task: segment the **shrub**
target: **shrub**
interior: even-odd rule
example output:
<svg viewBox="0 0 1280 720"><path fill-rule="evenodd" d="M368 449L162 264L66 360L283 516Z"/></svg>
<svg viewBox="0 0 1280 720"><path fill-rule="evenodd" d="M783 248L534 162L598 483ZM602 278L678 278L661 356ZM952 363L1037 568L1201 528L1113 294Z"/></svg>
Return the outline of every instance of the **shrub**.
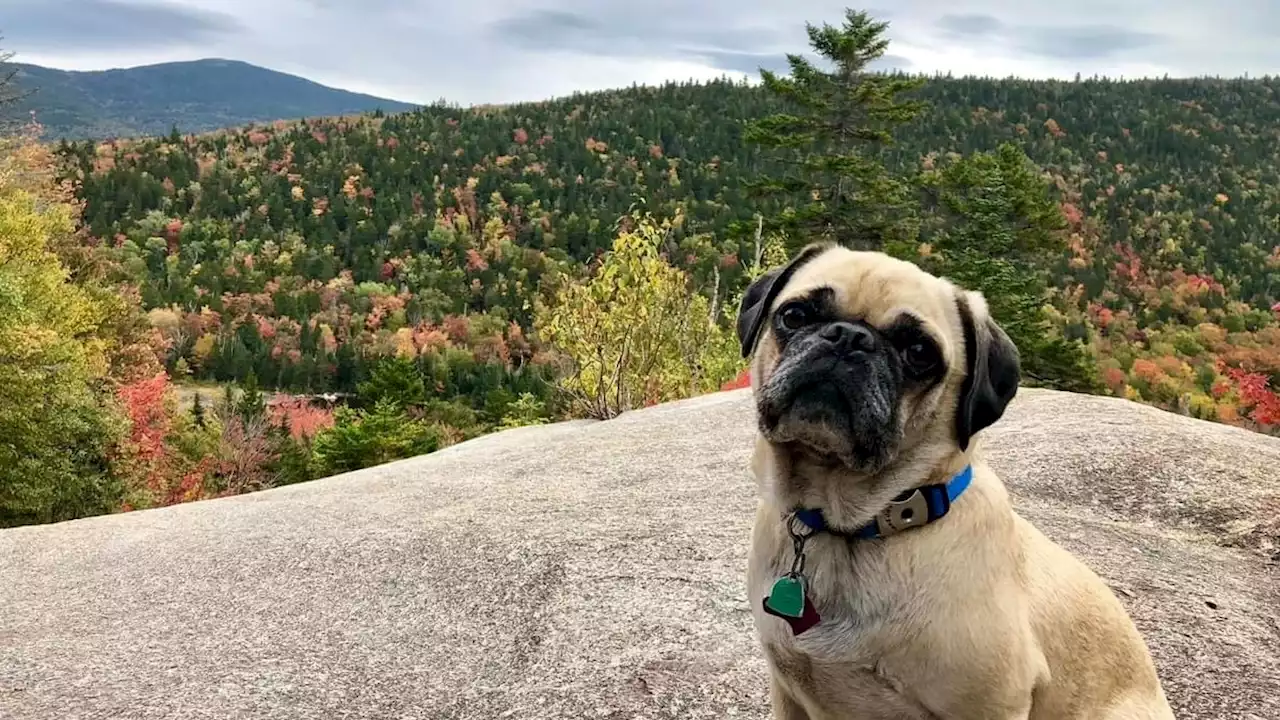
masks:
<svg viewBox="0 0 1280 720"><path fill-rule="evenodd" d="M335 413L335 425L318 433L313 442L313 466L315 475L321 477L343 473L435 451L440 445L440 431L423 421L410 418L403 408L390 400L380 400L370 411L341 407Z"/></svg>

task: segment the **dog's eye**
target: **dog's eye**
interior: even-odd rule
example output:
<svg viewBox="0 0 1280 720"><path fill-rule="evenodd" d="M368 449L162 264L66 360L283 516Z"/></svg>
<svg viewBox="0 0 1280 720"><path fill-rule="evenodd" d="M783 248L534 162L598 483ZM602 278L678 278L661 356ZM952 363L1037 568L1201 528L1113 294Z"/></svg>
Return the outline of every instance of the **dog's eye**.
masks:
<svg viewBox="0 0 1280 720"><path fill-rule="evenodd" d="M807 310L801 305L790 305L783 310L780 315L780 321L783 327L789 330L795 330L803 326L808 322L809 316Z"/></svg>
<svg viewBox="0 0 1280 720"><path fill-rule="evenodd" d="M903 350L903 360L907 370L912 374L918 376L926 374L936 366L939 361L938 353L932 344L926 341L914 341Z"/></svg>

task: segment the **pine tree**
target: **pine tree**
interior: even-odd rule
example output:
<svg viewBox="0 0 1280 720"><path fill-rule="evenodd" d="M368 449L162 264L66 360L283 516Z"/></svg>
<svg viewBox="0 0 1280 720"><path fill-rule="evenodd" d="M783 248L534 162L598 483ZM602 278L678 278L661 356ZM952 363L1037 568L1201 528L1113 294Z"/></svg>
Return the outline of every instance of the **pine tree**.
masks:
<svg viewBox="0 0 1280 720"><path fill-rule="evenodd" d="M1029 382L1077 392L1093 392L1100 389L1095 361L1084 344L1066 339L1048 320L1048 266L1065 251L1065 219L1031 160L1016 146L1007 142L991 153L973 153L922 173L918 180L923 198L922 257L913 258L925 268L985 295L991 312L1020 350L1023 373Z"/></svg>
<svg viewBox="0 0 1280 720"><path fill-rule="evenodd" d="M236 406L236 412L244 421L249 422L260 419L265 416L265 399L259 387L256 373L251 369L242 384L242 395Z"/></svg>
<svg viewBox="0 0 1280 720"><path fill-rule="evenodd" d="M890 130L916 117L924 108L923 102L896 98L923 85L923 79L868 71L868 65L883 56L889 41L881 36L889 24L872 20L865 12L846 10L843 27L805 25L813 49L835 66L830 72L822 71L800 55L788 54L790 78L761 69L763 87L797 112L773 114L747 125L744 140L775 152L781 167L776 174L751 183L752 192L759 198L808 196L809 201L772 219L775 228L790 232L795 246L826 238L860 249L878 249L885 242L912 236L910 187L891 175L879 158L880 151L893 143Z"/></svg>
<svg viewBox="0 0 1280 720"><path fill-rule="evenodd" d="M196 392L194 396L192 411L193 420L197 428L204 429L206 420L205 415L205 410L202 401L202 393Z"/></svg>
<svg viewBox="0 0 1280 720"><path fill-rule="evenodd" d="M381 402L388 402L399 408L420 407L427 401L427 394L423 378L412 360L401 356L382 357L372 368L369 379L358 385L357 394L362 405L371 408Z"/></svg>

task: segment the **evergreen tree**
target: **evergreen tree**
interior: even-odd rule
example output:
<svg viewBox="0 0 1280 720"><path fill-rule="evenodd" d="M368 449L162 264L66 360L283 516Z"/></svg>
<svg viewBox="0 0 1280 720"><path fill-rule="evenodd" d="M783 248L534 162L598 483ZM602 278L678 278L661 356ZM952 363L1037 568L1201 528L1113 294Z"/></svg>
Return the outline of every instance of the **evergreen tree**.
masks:
<svg viewBox="0 0 1280 720"><path fill-rule="evenodd" d="M390 462L399 459L433 452L440 447L439 431L425 422L411 418L400 405L389 399L381 399L368 411L342 407L337 410L335 426L319 432L314 441L314 475L323 477Z"/></svg>
<svg viewBox="0 0 1280 720"><path fill-rule="evenodd" d="M265 417L265 399L259 387L256 373L250 370L242 385L242 395L236 406L236 413L246 422L251 422Z"/></svg>
<svg viewBox="0 0 1280 720"><path fill-rule="evenodd" d="M390 356L382 359L372 368L369 379L359 384L357 394L362 405L371 408L381 402L388 402L400 409L422 406L428 398L422 375L412 360L399 356Z"/></svg>
<svg viewBox="0 0 1280 720"><path fill-rule="evenodd" d="M865 12L846 10L843 27L805 25L812 48L835 66L826 73L800 55L788 54L791 77L780 77L769 70L761 70L764 89L781 99L790 112L769 115L749 124L743 134L746 141L777 152L781 167L776 174L750 183L757 196L795 198L800 206L787 208L775 221L777 228L793 233L792 244L797 246L825 238L859 249L878 249L884 242L911 238L910 188L890 173L880 159L880 149L892 143L891 129L913 120L925 106L919 100L901 100L896 96L920 88L924 79L868 71L868 65L883 56L889 41L882 37L888 23L873 21Z"/></svg>
<svg viewBox="0 0 1280 720"><path fill-rule="evenodd" d="M1064 338L1060 328L1052 327L1047 314L1049 299L1047 267L1065 251L1064 233L1067 225L1057 204L1050 199L1048 187L1025 154L1013 144L1004 144L992 153L973 153L921 174L918 181L923 197L922 257L915 258L924 267L985 295L991 312L1020 350L1023 375L1033 382L1071 391L1090 392L1100 390L1095 362L1084 344Z"/></svg>
<svg viewBox="0 0 1280 720"><path fill-rule="evenodd" d="M202 400L202 393L196 392L194 396L192 410L193 420L197 428L203 429L206 423L205 410Z"/></svg>

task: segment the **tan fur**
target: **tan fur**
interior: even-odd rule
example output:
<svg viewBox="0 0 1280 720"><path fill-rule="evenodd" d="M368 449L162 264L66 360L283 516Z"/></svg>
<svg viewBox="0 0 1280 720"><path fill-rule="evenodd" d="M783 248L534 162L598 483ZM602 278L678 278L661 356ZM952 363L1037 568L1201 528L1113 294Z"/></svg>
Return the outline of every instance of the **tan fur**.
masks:
<svg viewBox="0 0 1280 720"><path fill-rule="evenodd" d="M966 370L964 336L955 297L963 292L979 324L987 319L982 297L885 255L832 248L798 269L772 307L823 284L835 290L841 311L882 328L903 312L915 313L942 347L949 369L946 379L923 396L906 396L901 403L902 444L895 458L875 477L857 477L844 469L801 458L759 436L752 462L761 493L749 560L749 595L760 641L770 668L773 717L794 720L894 719L1167 720L1173 717L1145 644L1119 601L1093 572L1013 512L1005 486L981 458L980 435L961 453L951 428ZM948 478L968 463L974 467L973 484L942 520L880 540L849 541L823 533L810 538L805 548L810 596L823 618L820 624L795 638L783 620L765 614L759 605L775 579L791 568L792 543L784 525L787 512L798 505L821 507L831 525L851 529L866 523L900 491ZM760 337L752 367L753 384L765 383L778 359L778 347L767 328Z"/></svg>

